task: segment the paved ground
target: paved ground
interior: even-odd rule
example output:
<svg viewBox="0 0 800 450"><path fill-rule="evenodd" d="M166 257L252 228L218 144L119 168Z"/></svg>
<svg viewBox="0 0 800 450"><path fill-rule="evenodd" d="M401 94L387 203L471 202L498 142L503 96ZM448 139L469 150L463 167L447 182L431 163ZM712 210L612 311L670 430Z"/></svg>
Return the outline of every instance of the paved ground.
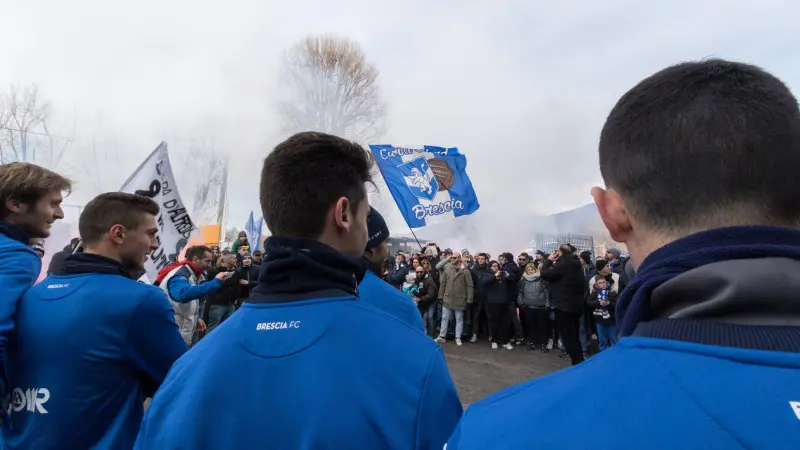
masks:
<svg viewBox="0 0 800 450"><path fill-rule="evenodd" d="M449 341L443 345L449 369L462 401L466 406L504 388L569 367L569 359L559 359L557 349L547 354L536 351L530 351L525 347L518 347L511 351L504 349L492 350L489 343L484 341L474 344L466 343L461 347L457 347L454 342Z"/></svg>

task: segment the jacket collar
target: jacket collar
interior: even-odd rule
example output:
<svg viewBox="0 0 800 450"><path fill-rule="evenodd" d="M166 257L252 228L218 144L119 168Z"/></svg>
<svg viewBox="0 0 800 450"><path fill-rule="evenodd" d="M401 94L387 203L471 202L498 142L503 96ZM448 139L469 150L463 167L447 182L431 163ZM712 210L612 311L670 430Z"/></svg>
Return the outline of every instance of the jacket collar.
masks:
<svg viewBox="0 0 800 450"><path fill-rule="evenodd" d="M800 260L776 257L770 258L746 259L723 261L702 266L679 275L654 289L650 296L649 313L655 320L639 323L633 335L648 337L654 337L716 345L765 350L800 352L800 302L795 301L790 293L800 291Z"/></svg>
<svg viewBox="0 0 800 450"><path fill-rule="evenodd" d="M273 236L267 240L266 249L268 256L262 264L259 276L259 284L254 290L248 302L253 303L283 302L325 297L358 295L358 285L364 277L367 270L362 260L352 258L324 244L312 239L277 237Z"/></svg>
<svg viewBox="0 0 800 450"><path fill-rule="evenodd" d="M20 227L16 225L1 221L0 222L0 234L4 235L23 244L27 246L30 241L28 234Z"/></svg>
<svg viewBox="0 0 800 450"><path fill-rule="evenodd" d="M101 255L81 253L77 253L71 255L66 258L64 265L63 275L74 275L95 273L98 274L105 274L120 275L131 279L131 273L119 262L115 260Z"/></svg>

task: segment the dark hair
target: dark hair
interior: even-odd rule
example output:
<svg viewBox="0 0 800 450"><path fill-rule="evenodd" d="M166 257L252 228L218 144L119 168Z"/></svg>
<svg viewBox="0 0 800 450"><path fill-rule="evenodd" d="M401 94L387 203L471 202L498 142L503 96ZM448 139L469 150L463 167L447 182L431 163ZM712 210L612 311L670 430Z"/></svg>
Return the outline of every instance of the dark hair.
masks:
<svg viewBox="0 0 800 450"><path fill-rule="evenodd" d="M202 259L205 255L205 253L212 253L210 248L206 246L202 245L196 245L188 248L185 253L185 259L190 261L195 258Z"/></svg>
<svg viewBox="0 0 800 450"><path fill-rule="evenodd" d="M351 212L355 213L358 204L366 198L366 183L372 183L372 162L366 151L358 144L335 136L318 132L302 132L294 135L278 145L266 158L263 165L260 184L260 201L265 222L273 235L314 238L318 237L324 230L326 217L331 206L341 197L349 199Z"/></svg>
<svg viewBox="0 0 800 450"><path fill-rule="evenodd" d="M605 268L608 264L608 262L607 261L603 259L600 259L596 261L596 265L595 267L597 271L598 272L599 272Z"/></svg>
<svg viewBox="0 0 800 450"><path fill-rule="evenodd" d="M71 192L71 181L55 172L34 164L23 162L12 162L12 163L0 165L0 218L4 218L10 213L6 208L6 202L13 199L25 204L34 204L47 193L54 191Z"/></svg>
<svg viewBox="0 0 800 450"><path fill-rule="evenodd" d="M601 132L599 147L600 170L606 185L620 193L632 215L653 229L669 232L689 232L729 225L764 224L794 226L800 218L800 204L796 195L800 185L800 114L797 101L783 82L756 66L716 59L671 66L645 79L621 97L610 113Z"/></svg>
<svg viewBox="0 0 800 450"><path fill-rule="evenodd" d="M135 229L141 225L143 214L156 216L159 212L159 206L150 198L135 194L116 192L110 192L99 195L87 203L80 215L79 222L79 234L84 246L91 246L100 242L109 229L115 225L121 225L128 229Z"/></svg>

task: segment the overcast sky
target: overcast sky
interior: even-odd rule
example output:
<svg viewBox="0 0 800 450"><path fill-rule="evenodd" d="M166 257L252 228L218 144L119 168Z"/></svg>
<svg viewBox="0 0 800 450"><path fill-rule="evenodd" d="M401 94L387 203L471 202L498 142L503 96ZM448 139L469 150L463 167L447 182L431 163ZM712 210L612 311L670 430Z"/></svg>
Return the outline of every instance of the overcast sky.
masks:
<svg viewBox="0 0 800 450"><path fill-rule="evenodd" d="M499 219L524 221L527 214L551 214L590 202L589 187L599 183L596 140L606 115L620 95L645 76L676 62L714 56L754 63L771 71L800 92L800 61L796 56L800 10L794 2L765 0L754 2L674 0L670 2L597 1L347 0L330 1L200 0L69 0L0 0L3 22L0 33L0 86L36 82L53 105L59 134L77 137L70 157L72 172L86 161L87 141L106 147L108 163L92 164L85 170L102 171L102 183L116 188L162 138L178 149L189 139L212 138L232 156L230 220L241 229L250 209L258 210L258 174L261 160L282 137L274 111L279 66L286 47L308 34L333 33L358 41L380 71L380 84L389 107L388 132L382 144L458 146L468 159L468 171L482 206L473 221L501 236L503 245L517 245L522 236L497 231ZM407 233L398 211L388 211L391 228L398 234ZM71 201L82 202L93 194L90 183L83 183Z"/></svg>

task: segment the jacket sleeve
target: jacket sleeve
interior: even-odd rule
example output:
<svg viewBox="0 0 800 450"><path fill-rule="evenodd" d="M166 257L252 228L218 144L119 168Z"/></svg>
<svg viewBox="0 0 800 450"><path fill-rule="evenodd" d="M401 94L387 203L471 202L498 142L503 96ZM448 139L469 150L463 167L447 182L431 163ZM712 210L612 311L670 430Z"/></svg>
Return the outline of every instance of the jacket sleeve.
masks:
<svg viewBox="0 0 800 450"><path fill-rule="evenodd" d="M610 306L614 309L616 308L616 304L618 299L618 295L616 292L610 291L609 292L608 301L610 302Z"/></svg>
<svg viewBox="0 0 800 450"><path fill-rule="evenodd" d="M435 282L429 274L428 276L428 285L425 290L425 294L420 297L420 303L425 304L429 304L436 299L438 287Z"/></svg>
<svg viewBox="0 0 800 450"><path fill-rule="evenodd" d="M495 275L490 273L485 273L487 274L483 274L479 281L479 285L483 288L487 288L496 281Z"/></svg>
<svg viewBox="0 0 800 450"><path fill-rule="evenodd" d="M405 280L405 279L409 272L409 267L401 265L395 269L396 266L392 266L389 274L387 277L387 282L391 284L402 284Z"/></svg>
<svg viewBox="0 0 800 450"><path fill-rule="evenodd" d="M160 386L172 365L187 349L186 343L182 337L175 321L172 305L162 291L157 289L152 289L136 308L131 316L127 331L126 346L128 360L141 375L140 379L146 397L151 397Z"/></svg>
<svg viewBox="0 0 800 450"><path fill-rule="evenodd" d="M436 349L432 359L422 392L417 419L416 449L441 449L455 428L463 412L462 406L444 359L441 349Z"/></svg>
<svg viewBox="0 0 800 450"><path fill-rule="evenodd" d="M442 271L440 276L438 294L437 298L441 299L443 298L445 293L447 281L447 273L446 271Z"/></svg>
<svg viewBox="0 0 800 450"><path fill-rule="evenodd" d="M524 305L524 300L523 302L524 296L524 283L520 282L522 283L519 283L519 287L517 297L517 305L520 306L520 307Z"/></svg>
<svg viewBox="0 0 800 450"><path fill-rule="evenodd" d="M597 291L593 291L589 296L587 300L587 305L592 308L596 308L600 307L599 302L597 299L598 295Z"/></svg>
<svg viewBox="0 0 800 450"><path fill-rule="evenodd" d="M560 279L563 275L563 274L558 266L548 259L545 260L542 267L540 273L540 277L545 280L550 281L556 281Z"/></svg>
<svg viewBox="0 0 800 450"><path fill-rule="evenodd" d="M467 272L464 277L466 281L467 295L467 297L466 302L469 304L473 303L474 297L474 286L472 276L470 272Z"/></svg>
<svg viewBox="0 0 800 450"><path fill-rule="evenodd" d="M2 374L8 373L5 366L7 360L6 353L7 344L14 327L14 317L18 303L25 293L36 281L41 270L41 261L37 254L20 249L11 251L3 255L3 260L0 264L0 307L0 396L4 397L6 393L5 378Z"/></svg>
<svg viewBox="0 0 800 450"><path fill-rule="evenodd" d="M447 259L442 259L441 261L436 264L435 269L441 272L443 271L445 267L449 262L449 260Z"/></svg>
<svg viewBox="0 0 800 450"><path fill-rule="evenodd" d="M210 281L193 286L189 283L188 279L182 276L173 276L168 282L167 288L172 299L180 303L186 303L190 301L195 300L210 294L218 290L223 286L223 282L215 278Z"/></svg>

